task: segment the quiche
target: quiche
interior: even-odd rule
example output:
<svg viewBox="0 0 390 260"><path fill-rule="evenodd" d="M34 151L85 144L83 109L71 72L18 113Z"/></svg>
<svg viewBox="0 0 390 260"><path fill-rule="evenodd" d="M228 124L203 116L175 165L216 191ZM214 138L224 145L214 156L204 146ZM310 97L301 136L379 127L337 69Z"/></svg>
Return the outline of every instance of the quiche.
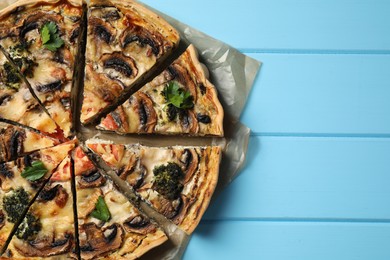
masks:
<svg viewBox="0 0 390 260"><path fill-rule="evenodd" d="M185 52L159 75L144 86L127 100L124 104L120 106L104 118L99 125L98 129L114 131L120 134L135 133L180 134L200 135L201 136L208 135L223 136L223 117L224 113L221 105L218 99L217 92L215 88L206 77L207 72L198 59L196 50L194 46L190 45Z"/></svg>
<svg viewBox="0 0 390 260"><path fill-rule="evenodd" d="M71 122L70 95L72 87L72 77L73 73L82 12L82 0L57 0L35 1L19 1L0 12L0 44L8 53L12 60L26 78L33 90L34 94L44 106L51 117L64 133L65 137L71 135L72 126Z"/></svg>
<svg viewBox="0 0 390 260"><path fill-rule="evenodd" d="M111 180L103 176L92 164L80 148L77 148L74 155L76 179L77 209L79 227L80 253L82 259L94 259L98 258L107 259L136 259L151 249L161 244L167 240L167 237L161 228L151 221L151 219L141 212L117 189Z"/></svg>
<svg viewBox="0 0 390 260"><path fill-rule="evenodd" d="M40 105L37 99L35 99L26 82L20 73L6 57L1 50L0 53L0 119L5 119L10 120L41 131L50 134L55 134L57 129L56 123L50 117Z"/></svg>
<svg viewBox="0 0 390 260"><path fill-rule="evenodd" d="M135 1L103 0L91 0L88 13L88 28L86 57L85 78L82 109L81 110L81 123L88 123L113 104L119 97L127 92L158 63L165 59L178 45L179 37L177 31L161 18Z"/></svg>
<svg viewBox="0 0 390 260"><path fill-rule="evenodd" d="M34 130L3 122L2 123L0 118L0 163L14 160L22 156L26 155L35 151L47 148L59 144L59 141Z"/></svg>
<svg viewBox="0 0 390 260"><path fill-rule="evenodd" d="M0 248L3 250L14 226L20 221L37 193L64 159L65 159L70 151L74 148L75 144L71 141L54 147L41 150L13 161L0 164L0 179L1 183L0 190Z"/></svg>
<svg viewBox="0 0 390 260"><path fill-rule="evenodd" d="M61 163L43 188L38 194L36 199L29 209L12 239L4 256L11 259L40 259L53 256L64 258L70 258L76 255L76 249L75 224L73 210L73 199L71 177L71 166L70 155L68 155Z"/></svg>
<svg viewBox="0 0 390 260"><path fill-rule="evenodd" d="M128 182L141 198L150 204L156 211L160 213L177 225L184 231L189 234L193 233L208 205L215 188L218 178L218 172L221 155L221 148L217 146L213 147L184 147L180 146L170 147L149 147L138 145L123 145L94 140L89 140L87 143L88 148L98 155L110 166L114 169L119 177Z"/></svg>
<svg viewBox="0 0 390 260"><path fill-rule="evenodd" d="M194 145L182 146L182 139L172 146L161 147L158 140L150 135L151 147L136 143L123 145L97 139L87 140L86 130L94 129L114 132L121 135L132 134L167 135L180 135L201 137L224 137L223 122L224 114L215 86L208 80L208 71L200 61L195 47L178 48L180 37L178 31L158 15L134 0L20 0L0 11L0 259L137 259L171 239L168 227L176 226L189 235L195 230L210 201L217 183L222 152L219 146L201 146L190 138ZM149 211L137 204L141 199L147 203ZM115 171L107 173L108 166Z"/></svg>

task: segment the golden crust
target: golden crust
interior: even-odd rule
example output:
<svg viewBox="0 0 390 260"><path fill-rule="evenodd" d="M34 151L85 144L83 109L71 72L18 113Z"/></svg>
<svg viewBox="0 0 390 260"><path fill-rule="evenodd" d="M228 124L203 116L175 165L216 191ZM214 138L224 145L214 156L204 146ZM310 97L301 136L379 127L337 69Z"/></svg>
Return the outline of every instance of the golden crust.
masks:
<svg viewBox="0 0 390 260"><path fill-rule="evenodd" d="M60 3L67 3L74 6L82 6L82 0L39 0L41 1L33 0L20 0L8 6L0 11L0 20L5 18L12 13L16 9L23 6L30 7L39 6L37 5L43 4L47 4L52 5Z"/></svg>
<svg viewBox="0 0 390 260"><path fill-rule="evenodd" d="M194 196L198 199L191 206L188 213L179 225L179 227L189 235L193 232L199 223L208 206L213 194L218 181L220 161L221 161L222 151L221 147L210 147L205 151L204 158L208 159L205 163L201 169L201 173L205 178L203 182L202 181L203 188L198 190L198 193Z"/></svg>
<svg viewBox="0 0 390 260"><path fill-rule="evenodd" d="M100 4L107 4L111 2L114 6L121 10L124 13L131 11L135 11L147 19L147 22L153 24L155 28L159 30L170 42L178 43L180 39L179 33L166 21L158 15L145 7L141 4L135 1L131 0L109 0L111 1L105 0L91 0L91 5Z"/></svg>
<svg viewBox="0 0 390 260"><path fill-rule="evenodd" d="M204 69L198 58L197 49L192 44L187 48L186 52L188 52L190 58L190 62L194 65L196 69L195 72L199 81L203 83L205 87L209 90L210 95L217 111L214 120L213 124L214 128L210 130L211 134L219 136L223 136L224 134L223 125L224 111L222 106L218 98L218 94L216 89L214 85L210 82L206 76Z"/></svg>
<svg viewBox="0 0 390 260"><path fill-rule="evenodd" d="M130 260L137 259L152 249L162 244L168 240L168 238L161 230L160 232L156 232L152 234L148 234L142 241L140 245L131 253L127 254L123 256L119 256L115 253L108 256L103 259L118 260Z"/></svg>

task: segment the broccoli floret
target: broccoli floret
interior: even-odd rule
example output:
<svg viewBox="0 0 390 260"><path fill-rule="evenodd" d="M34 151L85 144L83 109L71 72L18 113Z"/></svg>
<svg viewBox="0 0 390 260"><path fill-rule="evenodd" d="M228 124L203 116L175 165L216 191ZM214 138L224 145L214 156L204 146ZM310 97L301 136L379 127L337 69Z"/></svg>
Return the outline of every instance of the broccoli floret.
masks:
<svg viewBox="0 0 390 260"><path fill-rule="evenodd" d="M18 84L21 80L17 72L8 61L4 64L4 68L6 79L6 85L9 87L17 89L19 88L19 84Z"/></svg>
<svg viewBox="0 0 390 260"><path fill-rule="evenodd" d="M30 213L27 213L25 217L15 233L16 235L19 239L28 240L33 240L41 229L42 227L40 220L37 217Z"/></svg>
<svg viewBox="0 0 390 260"><path fill-rule="evenodd" d="M7 214L7 220L13 223L16 223L21 217L23 213L26 209L28 207L29 201L29 196L27 192L22 188L20 188L16 190L12 192L13 193L7 196L4 196L3 201L3 207Z"/></svg>
<svg viewBox="0 0 390 260"><path fill-rule="evenodd" d="M22 58L15 58L14 60L15 64L19 67L20 71L27 77L31 78L33 77L34 67L37 66L37 63L30 59L25 57L20 57Z"/></svg>
<svg viewBox="0 0 390 260"><path fill-rule="evenodd" d="M153 169L154 177L153 189L169 200L173 200L179 197L182 190L183 186L180 182L184 175L182 170L178 164L170 162L166 165L161 165Z"/></svg>

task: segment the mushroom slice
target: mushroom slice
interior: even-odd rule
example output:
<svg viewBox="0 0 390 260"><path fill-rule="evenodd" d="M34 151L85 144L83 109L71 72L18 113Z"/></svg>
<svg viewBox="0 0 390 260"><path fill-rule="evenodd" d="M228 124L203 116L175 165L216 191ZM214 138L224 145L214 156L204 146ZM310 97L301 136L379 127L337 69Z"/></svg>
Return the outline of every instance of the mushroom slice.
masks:
<svg viewBox="0 0 390 260"><path fill-rule="evenodd" d="M157 122L157 114L155 110L154 109L153 102L149 96L144 93L140 92L139 92L132 96L131 99L131 103L133 102L137 102L136 104L136 108L138 111L140 123L140 128L141 132L151 133L153 132Z"/></svg>
<svg viewBox="0 0 390 260"><path fill-rule="evenodd" d="M35 30L41 27L44 22L51 21L59 25L63 19L61 15L55 14L50 14L46 12L40 11L39 11L34 14L31 15L25 19L22 26L20 27L19 32L19 37L22 42L26 40L25 38L28 32Z"/></svg>
<svg viewBox="0 0 390 260"><path fill-rule="evenodd" d="M124 221L123 225L125 230L128 232L138 233L144 235L152 232L156 229L155 225L152 224L149 219L142 215L136 215L138 216L133 216Z"/></svg>
<svg viewBox="0 0 390 260"><path fill-rule="evenodd" d="M47 188L45 187L40 193L37 199L37 201L43 202L48 201L54 200L56 204L57 205L61 208L62 208L66 205L69 195L66 190L62 185L58 184L57 185L51 188Z"/></svg>
<svg viewBox="0 0 390 260"><path fill-rule="evenodd" d="M112 27L109 23L105 22L101 19L94 17L90 17L89 20L90 34L92 34L98 39L101 41L105 42L106 44L110 44L113 40L115 38L116 32L115 28Z"/></svg>
<svg viewBox="0 0 390 260"><path fill-rule="evenodd" d="M146 173L146 169L142 166L140 167L135 169L135 167L131 167L131 169L129 170L124 170L119 172L118 176L124 180L125 180L135 189L136 189L140 188L143 184Z"/></svg>
<svg viewBox="0 0 390 260"><path fill-rule="evenodd" d="M124 77L132 79L136 77L138 73L138 69L137 68L134 60L130 57L126 56L119 52L115 52L111 54L106 54L102 56L101 61L103 67L107 72L110 78L114 79L118 79Z"/></svg>
<svg viewBox="0 0 390 260"><path fill-rule="evenodd" d="M199 125L196 117L193 111L189 110L181 110L179 113L179 117L183 132L186 132L194 134L194 133L198 133L199 129Z"/></svg>
<svg viewBox="0 0 390 260"><path fill-rule="evenodd" d="M66 236L62 239L51 241L47 239L33 242L20 241L14 244L15 249L22 255L28 257L45 257L57 255L69 252L73 244L73 235L64 235Z"/></svg>
<svg viewBox="0 0 390 260"><path fill-rule="evenodd" d="M102 186L105 183L106 179L101 175L99 171L95 169L95 170L87 174L83 174L78 180L78 184L82 189L87 188L93 188Z"/></svg>
<svg viewBox="0 0 390 260"><path fill-rule="evenodd" d="M121 15L119 11L116 7L112 6L96 6L91 8L91 12L94 17L98 17L103 19L107 21L115 21L121 18Z"/></svg>
<svg viewBox="0 0 390 260"><path fill-rule="evenodd" d="M121 247L124 237L124 232L122 228L119 224L114 224L103 229L101 229L94 223L88 223L81 226L80 233L85 233L84 239L80 241L80 251L82 259L94 259L98 257L103 256Z"/></svg>
<svg viewBox="0 0 390 260"><path fill-rule="evenodd" d="M149 57L153 53L156 57L160 57L164 52L163 43L163 39L162 35L156 32L154 34L150 32L145 28L134 24L130 24L128 28L123 32L120 38L122 48L126 48L130 43L137 42L142 48L146 45L150 46L150 50L147 54Z"/></svg>
<svg viewBox="0 0 390 260"><path fill-rule="evenodd" d="M177 154L179 158L180 162L182 162L184 167L185 176L184 181L184 183L187 183L191 178L193 174L197 171L199 164L199 156L197 153L195 149L194 149L188 148L190 149L185 149L181 151L179 149L179 154Z"/></svg>
<svg viewBox="0 0 390 260"><path fill-rule="evenodd" d="M159 196L158 206L156 201L155 200L153 205L154 205L158 211L160 213L170 220L174 220L182 211L185 205L182 197L177 198L177 199L172 201L165 198L161 195L157 195Z"/></svg>

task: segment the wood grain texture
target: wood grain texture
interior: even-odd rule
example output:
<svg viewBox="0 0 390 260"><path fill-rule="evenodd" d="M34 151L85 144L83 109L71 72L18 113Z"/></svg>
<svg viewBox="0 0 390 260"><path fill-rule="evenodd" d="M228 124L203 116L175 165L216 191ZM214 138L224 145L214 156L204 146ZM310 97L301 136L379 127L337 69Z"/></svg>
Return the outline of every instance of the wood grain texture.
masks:
<svg viewBox="0 0 390 260"><path fill-rule="evenodd" d="M390 239L390 224L344 223L317 223L281 222L258 222L224 221L217 224L213 222L202 223L199 227L192 239L186 252L184 259L189 260L195 260L199 259L206 260L222 259L226 260L249 259L284 259L292 260L313 259L318 260L341 259L346 260L367 259L386 260L390 259L390 252L387 247Z"/></svg>
<svg viewBox="0 0 390 260"><path fill-rule="evenodd" d="M241 174L212 204L204 218L208 220L244 219L255 220L265 220L318 219L330 221L349 220L375 221L390 220L390 207L384 205L390 205L390 139L370 138L349 138L267 137L251 136L248 153L249 155L246 167Z"/></svg>
<svg viewBox="0 0 390 260"><path fill-rule="evenodd" d="M314 1L300 0L293 1L289 0L247 0L243 1L231 0L198 1L190 0L166 0L162 1L144 0L143 2L160 10L216 38L224 41L239 49L268 50L298 50L359 51L365 50L376 51L390 51L390 36L389 32L390 18L389 14L390 8L390 2L386 0L359 0L355 1L349 0L318 0Z"/></svg>
<svg viewBox="0 0 390 260"><path fill-rule="evenodd" d="M390 120L383 120L389 117L390 109L390 55L331 55L283 54L251 54L251 56L263 62L262 68L253 88L246 108L242 116L242 121L251 128L254 133L309 133L363 135L365 134L384 135L390 135Z"/></svg>

